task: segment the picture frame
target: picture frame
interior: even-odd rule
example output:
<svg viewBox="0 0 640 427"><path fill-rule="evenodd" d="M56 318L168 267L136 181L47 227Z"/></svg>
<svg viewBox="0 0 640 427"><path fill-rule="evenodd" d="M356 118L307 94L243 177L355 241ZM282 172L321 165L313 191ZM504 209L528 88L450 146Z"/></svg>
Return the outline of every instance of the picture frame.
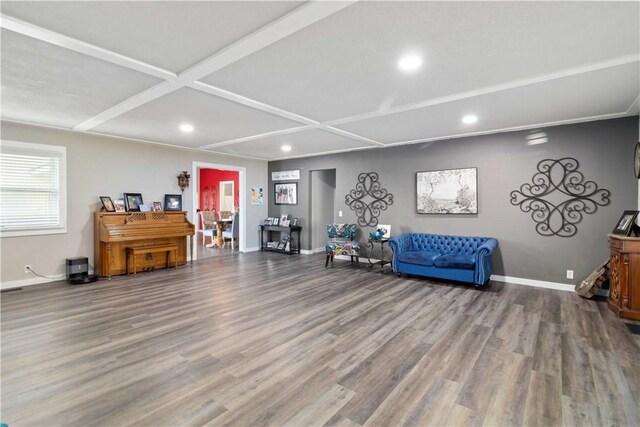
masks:
<svg viewBox="0 0 640 427"><path fill-rule="evenodd" d="M638 229L638 227L635 222L638 215L639 211L635 210L625 210L618 221L616 226L612 232L612 234L630 236L632 232Z"/></svg>
<svg viewBox="0 0 640 427"><path fill-rule="evenodd" d="M126 212L126 209L124 199L118 199L114 201L115 212Z"/></svg>
<svg viewBox="0 0 640 427"><path fill-rule="evenodd" d="M299 221L297 217L295 218L294 218L292 226L294 226L292 227L298 226L298 221Z"/></svg>
<svg viewBox="0 0 640 427"><path fill-rule="evenodd" d="M289 227L290 225L290 220L286 220L282 221L282 219L280 222L281 226L285 227Z"/></svg>
<svg viewBox="0 0 640 427"><path fill-rule="evenodd" d="M124 198L125 208L127 212L140 212L140 205L144 205L143 199L141 193L124 193Z"/></svg>
<svg viewBox="0 0 640 427"><path fill-rule="evenodd" d="M165 211L182 211L182 194L165 194L164 201L164 205Z"/></svg>
<svg viewBox="0 0 640 427"><path fill-rule="evenodd" d="M288 219L288 214L282 214L280 217L280 224L281 224Z"/></svg>
<svg viewBox="0 0 640 427"><path fill-rule="evenodd" d="M149 205L143 204L139 206L141 212L147 212L151 211L151 207L150 209Z"/></svg>
<svg viewBox="0 0 640 427"><path fill-rule="evenodd" d="M272 225L277 226L279 225L279 218L275 217L277 218L273 218Z"/></svg>
<svg viewBox="0 0 640 427"><path fill-rule="evenodd" d="M158 201L154 202L153 203L153 211L162 211L162 203Z"/></svg>
<svg viewBox="0 0 640 427"><path fill-rule="evenodd" d="M478 186L477 167L416 172L416 198L417 214L453 214L478 215Z"/></svg>
<svg viewBox="0 0 640 427"><path fill-rule="evenodd" d="M391 236L391 225L386 225L378 224L378 227L377 225L376 230L380 229L384 231L384 233L382 237L384 239L389 239Z"/></svg>
<svg viewBox="0 0 640 427"><path fill-rule="evenodd" d="M264 220L263 225L272 225L273 218L269 217Z"/></svg>
<svg viewBox="0 0 640 427"><path fill-rule="evenodd" d="M103 207L106 212L116 212L115 206L112 200L109 196L100 196L100 198Z"/></svg>
<svg viewBox="0 0 640 427"><path fill-rule="evenodd" d="M274 201L275 205L297 205L297 183L293 182L287 183L274 183Z"/></svg>

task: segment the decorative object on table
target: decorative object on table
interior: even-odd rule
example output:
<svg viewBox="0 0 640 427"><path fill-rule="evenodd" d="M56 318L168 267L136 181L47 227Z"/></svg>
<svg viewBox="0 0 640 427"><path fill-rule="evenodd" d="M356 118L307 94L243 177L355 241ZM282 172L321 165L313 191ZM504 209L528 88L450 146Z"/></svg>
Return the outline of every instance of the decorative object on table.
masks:
<svg viewBox="0 0 640 427"><path fill-rule="evenodd" d="M279 218L275 217L274 219L273 217L272 225L277 226L279 225Z"/></svg>
<svg viewBox="0 0 640 427"><path fill-rule="evenodd" d="M378 174L373 172L359 174L356 186L345 197L345 202L351 209L355 211L358 218L358 224L363 227L368 226L376 227L378 223L378 217L382 210L386 210L388 206L393 205L393 195L388 192L386 188L382 188Z"/></svg>
<svg viewBox="0 0 640 427"><path fill-rule="evenodd" d="M616 226L612 232L612 234L630 236L634 231L637 236L638 234L638 227L635 222L638 215L638 211L632 210L625 210L622 215L618 221Z"/></svg>
<svg viewBox="0 0 640 427"><path fill-rule="evenodd" d="M571 237L577 233L577 225L582 219L584 214L594 214L599 206L607 206L610 202L610 190L600 189L594 181L585 181L584 175L578 171L579 163L576 159L567 157L559 159L544 159L537 164L537 172L533 176L530 183L521 184L520 189L511 192L511 204L519 207L525 213L531 212L531 217L535 223L535 229L538 234L545 236Z"/></svg>
<svg viewBox="0 0 640 427"><path fill-rule="evenodd" d="M182 193L184 193L184 190L189 187L190 181L190 174L186 171L182 171L180 175L177 176L178 180L178 184L180 188Z"/></svg>
<svg viewBox="0 0 640 427"><path fill-rule="evenodd" d="M106 212L115 212L116 210L114 204L112 200L109 196L100 196L100 199L102 203L103 207Z"/></svg>
<svg viewBox="0 0 640 427"><path fill-rule="evenodd" d="M162 211L162 203L158 201L154 202L153 203L153 211Z"/></svg>
<svg viewBox="0 0 640 427"><path fill-rule="evenodd" d="M392 265L393 271L399 275L404 274L416 275L474 283L477 289L488 282L492 273L492 253L498 248L498 242L495 238L457 236L420 233L406 233L389 239L389 245L393 250Z"/></svg>
<svg viewBox="0 0 640 427"><path fill-rule="evenodd" d="M383 230L379 228L376 231L369 234L369 239L372 240L380 240L383 238L384 234L384 230Z"/></svg>
<svg viewBox="0 0 640 427"><path fill-rule="evenodd" d="M272 172L272 181L291 180L299 180L300 178L300 170L290 170L286 171L276 171Z"/></svg>
<svg viewBox="0 0 640 427"><path fill-rule="evenodd" d="M635 147L634 156L634 173L636 177L636 178L640 178L640 142L638 142Z"/></svg>
<svg viewBox="0 0 640 427"><path fill-rule="evenodd" d="M327 224L327 234L330 240L328 242L325 247L326 257L325 268L327 268L329 261L333 264L334 255L345 255L351 257L351 263L353 264L354 258L355 256L356 266L359 266L359 261L360 247L357 241L355 241L357 230L356 224L334 224Z"/></svg>
<svg viewBox="0 0 640 427"><path fill-rule="evenodd" d="M294 220L292 226L294 227L298 225L298 220L299 222L298 218L294 218Z"/></svg>
<svg viewBox="0 0 640 427"><path fill-rule="evenodd" d="M143 201L141 193L124 193L124 199L126 211L131 212L140 212L140 207L143 203Z"/></svg>
<svg viewBox="0 0 640 427"><path fill-rule="evenodd" d="M115 212L126 212L126 208L125 204L124 199L118 199L114 201Z"/></svg>
<svg viewBox="0 0 640 427"><path fill-rule="evenodd" d="M388 239L391 237L391 226L389 225L384 225L378 224L377 229L377 231L383 230L383 236L381 237Z"/></svg>
<svg viewBox="0 0 640 427"><path fill-rule="evenodd" d="M288 214L282 214L280 217L280 224L282 224L282 222L287 220L288 218Z"/></svg>
<svg viewBox="0 0 640 427"><path fill-rule="evenodd" d="M420 172L416 173L417 203L417 213L422 214L478 214L477 189L477 167L469 168L451 169Z"/></svg>
<svg viewBox="0 0 640 427"><path fill-rule="evenodd" d="M282 221L281 219L280 224L281 226L285 227L289 227L290 225L290 220L286 220Z"/></svg>
<svg viewBox="0 0 640 427"><path fill-rule="evenodd" d="M141 204L139 207L141 212L147 212L151 211L150 207L149 206L145 204Z"/></svg>
<svg viewBox="0 0 640 427"><path fill-rule="evenodd" d="M264 194L263 187L252 187L251 190L251 204L255 206L262 206L264 203Z"/></svg>
<svg viewBox="0 0 640 427"><path fill-rule="evenodd" d="M272 220L272 218L268 218L264 220L263 225L272 225L273 218Z"/></svg>
<svg viewBox="0 0 640 427"><path fill-rule="evenodd" d="M277 205L297 205L297 183L274 183L275 203Z"/></svg>
<svg viewBox="0 0 640 427"><path fill-rule="evenodd" d="M182 211L182 194L165 194L164 201L165 211Z"/></svg>

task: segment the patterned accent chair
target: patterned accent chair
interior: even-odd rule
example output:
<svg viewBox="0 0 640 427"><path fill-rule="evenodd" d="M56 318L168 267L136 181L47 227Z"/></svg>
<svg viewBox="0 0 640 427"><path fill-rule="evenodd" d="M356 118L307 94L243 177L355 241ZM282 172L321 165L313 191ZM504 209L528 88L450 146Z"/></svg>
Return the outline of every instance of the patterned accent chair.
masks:
<svg viewBox="0 0 640 427"><path fill-rule="evenodd" d="M356 224L327 224L327 233L330 240L325 246L326 255L325 269L328 265L330 259L333 264L334 255L346 255L351 257L352 264L355 256L356 265L359 266L359 259L360 247L358 242L354 241L357 230Z"/></svg>

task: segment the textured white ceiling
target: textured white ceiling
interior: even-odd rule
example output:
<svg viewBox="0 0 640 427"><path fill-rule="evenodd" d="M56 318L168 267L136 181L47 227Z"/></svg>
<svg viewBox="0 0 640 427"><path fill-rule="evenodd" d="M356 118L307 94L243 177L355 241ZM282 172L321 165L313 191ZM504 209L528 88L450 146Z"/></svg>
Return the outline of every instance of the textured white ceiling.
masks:
<svg viewBox="0 0 640 427"><path fill-rule="evenodd" d="M640 2L268 2L184 2L174 1L124 2L1 2L2 17L2 119L29 122L268 159L300 156L504 130L639 114ZM423 67L408 75L397 70L397 60L407 52L422 55ZM460 118L472 112L481 118L474 126L462 126ZM195 125L195 133L185 135L177 129L183 121ZM284 143L294 147L289 154L279 150Z"/></svg>
<svg viewBox="0 0 640 427"><path fill-rule="evenodd" d="M111 106L131 96L160 82L161 80L33 39L3 29L1 33L1 58L2 118L65 127L72 127Z"/></svg>
<svg viewBox="0 0 640 427"><path fill-rule="evenodd" d="M188 88L182 88L141 106L94 128L93 131L113 135L130 137L190 147L197 147L236 138L299 126L299 123L282 118L217 97ZM188 135L180 131L178 126L183 123L191 123L196 130Z"/></svg>
<svg viewBox="0 0 640 427"><path fill-rule="evenodd" d="M305 156L320 152L327 152L354 149L360 149L371 146L366 144L356 141L325 131L314 129L294 133L280 136L267 137L248 142L242 142L235 144L210 148L214 151L247 156L264 158L269 160L291 156ZM288 145L292 148L291 152L283 152L281 148L284 145Z"/></svg>
<svg viewBox="0 0 640 427"><path fill-rule="evenodd" d="M40 2L18 1L2 1L1 7L2 13L127 56L178 73L299 6L302 2L241 1L235 2L211 1L182 2L178 1L48 1Z"/></svg>

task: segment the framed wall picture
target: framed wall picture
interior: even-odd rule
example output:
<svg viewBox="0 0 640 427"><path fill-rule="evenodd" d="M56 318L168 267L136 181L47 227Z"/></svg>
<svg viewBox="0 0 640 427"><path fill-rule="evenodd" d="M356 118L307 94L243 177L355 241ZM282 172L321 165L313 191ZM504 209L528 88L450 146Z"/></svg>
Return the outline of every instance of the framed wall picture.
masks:
<svg viewBox="0 0 640 427"><path fill-rule="evenodd" d="M628 236L630 236L633 230L637 228L635 225L635 221L638 215L638 211L632 210L624 211L612 233L613 234Z"/></svg>
<svg viewBox="0 0 640 427"><path fill-rule="evenodd" d="M109 196L99 196L105 211L108 212L115 212L116 210L114 204L112 200Z"/></svg>
<svg viewBox="0 0 640 427"><path fill-rule="evenodd" d="M131 212L140 212L140 205L144 205L143 199L141 193L124 193L124 199L126 211Z"/></svg>
<svg viewBox="0 0 640 427"><path fill-rule="evenodd" d="M182 211L182 194L165 194L164 202L165 210L168 211Z"/></svg>
<svg viewBox="0 0 640 427"><path fill-rule="evenodd" d="M421 172L417 172L416 176L417 200L417 212L421 214L478 214L477 187L477 168L471 168L451 169Z"/></svg>
<svg viewBox="0 0 640 427"><path fill-rule="evenodd" d="M274 199L276 205L297 205L297 183L274 183Z"/></svg>

